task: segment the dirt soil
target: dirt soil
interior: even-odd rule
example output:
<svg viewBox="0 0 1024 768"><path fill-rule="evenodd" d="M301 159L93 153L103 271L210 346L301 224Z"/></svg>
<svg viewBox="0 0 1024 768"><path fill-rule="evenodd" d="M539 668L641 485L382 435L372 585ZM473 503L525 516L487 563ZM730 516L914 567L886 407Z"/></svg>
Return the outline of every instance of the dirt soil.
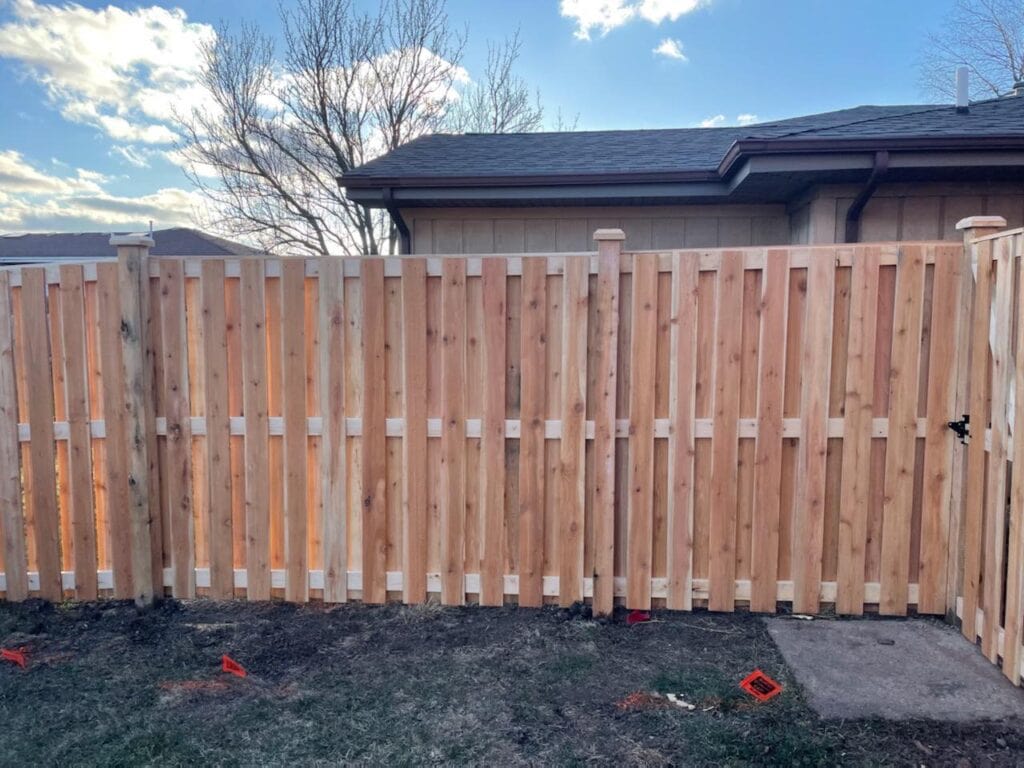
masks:
<svg viewBox="0 0 1024 768"><path fill-rule="evenodd" d="M0 604L0 648L27 648L28 669L0 663L0 765L88 765L131 766L407 764L822 765L1011 765L1024 763L1024 723L1009 721L955 725L926 722L822 721L810 710L760 619L750 615L660 614L653 623L627 627L621 615L613 622L590 621L586 610L464 609L263 604L166 601L142 615L123 602L94 605ZM756 666L784 685L783 694L759 704L736 685ZM249 671L244 679L220 673L221 654L229 654ZM674 693L697 706L692 712L655 695Z"/></svg>

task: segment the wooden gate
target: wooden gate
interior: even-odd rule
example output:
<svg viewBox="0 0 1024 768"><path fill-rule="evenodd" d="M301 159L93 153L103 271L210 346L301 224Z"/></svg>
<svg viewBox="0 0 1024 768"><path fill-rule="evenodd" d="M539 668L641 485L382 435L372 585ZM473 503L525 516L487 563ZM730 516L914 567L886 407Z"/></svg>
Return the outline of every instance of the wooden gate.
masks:
<svg viewBox="0 0 1024 768"><path fill-rule="evenodd" d="M1022 648L1021 624L1024 619L1024 482L1014 470L1016 456L1024 455L1024 356L1024 333L1022 329L1020 266L1024 245L1024 230L1015 230L981 237L968 244L973 274L973 313L970 320L971 352L965 383L971 436L967 447L964 511L962 598L958 606L962 632L972 643L980 640L982 651L992 663L1001 663L1004 674L1018 686L1021 678Z"/></svg>

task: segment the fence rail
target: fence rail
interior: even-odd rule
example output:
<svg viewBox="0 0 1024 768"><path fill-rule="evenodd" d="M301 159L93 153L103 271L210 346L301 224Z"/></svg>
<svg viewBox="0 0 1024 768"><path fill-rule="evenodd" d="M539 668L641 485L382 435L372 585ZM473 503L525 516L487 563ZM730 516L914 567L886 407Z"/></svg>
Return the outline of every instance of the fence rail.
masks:
<svg viewBox="0 0 1024 768"><path fill-rule="evenodd" d="M148 472L154 583L178 597L194 596L420 602L435 593L444 603L517 601L523 605L591 599L600 611L619 598L631 607L775 609L779 600L807 613L828 602L854 615L875 604L882 613L946 612L951 598L949 559L953 392L947 373L958 368L958 299L964 254L959 246L932 243L620 253L621 241L606 231L595 254L365 259L149 258L141 300L144 339L125 338L121 311L127 297L116 262L21 268L0 272L0 466L19 469L0 478L2 554L0 588L8 597L133 595L132 483L129 462L141 444L129 440L125 357L138 347L151 381L144 424L153 471Z"/></svg>

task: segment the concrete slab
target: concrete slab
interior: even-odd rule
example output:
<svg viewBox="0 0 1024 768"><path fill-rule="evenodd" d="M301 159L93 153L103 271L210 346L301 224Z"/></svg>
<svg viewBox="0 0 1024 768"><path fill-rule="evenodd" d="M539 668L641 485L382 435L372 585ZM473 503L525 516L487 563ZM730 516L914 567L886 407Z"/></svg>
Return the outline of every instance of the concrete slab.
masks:
<svg viewBox="0 0 1024 768"><path fill-rule="evenodd" d="M1024 692L1014 686L952 627L936 621L922 619L896 620L802 620L781 617L764 619L768 629L807 696L810 705L821 717L838 719L881 718L897 720L917 718L964 722L1024 715Z"/></svg>

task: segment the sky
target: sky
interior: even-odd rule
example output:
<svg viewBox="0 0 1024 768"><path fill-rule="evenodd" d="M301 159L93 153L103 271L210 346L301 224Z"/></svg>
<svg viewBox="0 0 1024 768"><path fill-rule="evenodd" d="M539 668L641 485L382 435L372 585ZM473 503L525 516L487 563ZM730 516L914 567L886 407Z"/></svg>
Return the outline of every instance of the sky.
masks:
<svg viewBox="0 0 1024 768"><path fill-rule="evenodd" d="M447 2L451 21L469 32L463 64L470 78L481 73L488 44L519 28L523 49L517 72L540 93L550 121L559 110L582 130L737 125L866 104L922 103L927 100L918 82L918 67L928 32L940 28L954 0L452 0ZM145 0L141 2L0 0L0 232L45 231L125 231L193 224L204 203L181 169L175 111L204 103L197 84L198 48L220 23L252 22L279 38L278 0Z"/></svg>

